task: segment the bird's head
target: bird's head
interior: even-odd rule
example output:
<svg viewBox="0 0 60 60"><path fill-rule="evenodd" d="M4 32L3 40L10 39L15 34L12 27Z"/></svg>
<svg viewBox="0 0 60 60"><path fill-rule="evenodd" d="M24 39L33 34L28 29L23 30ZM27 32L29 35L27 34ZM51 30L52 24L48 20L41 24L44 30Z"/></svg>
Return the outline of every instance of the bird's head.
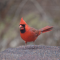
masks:
<svg viewBox="0 0 60 60"><path fill-rule="evenodd" d="M24 20L23 21L23 17L22 16L19 26L21 33L23 33L27 30L26 29L28 26Z"/></svg>

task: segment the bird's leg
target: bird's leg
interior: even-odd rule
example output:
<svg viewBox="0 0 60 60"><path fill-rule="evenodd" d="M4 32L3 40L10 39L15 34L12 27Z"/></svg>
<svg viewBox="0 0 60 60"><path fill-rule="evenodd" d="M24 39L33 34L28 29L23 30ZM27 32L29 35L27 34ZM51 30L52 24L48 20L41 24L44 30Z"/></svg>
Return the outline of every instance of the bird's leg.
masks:
<svg viewBox="0 0 60 60"><path fill-rule="evenodd" d="M26 49L27 42L25 40L25 47Z"/></svg>
<svg viewBox="0 0 60 60"><path fill-rule="evenodd" d="M34 44L34 48L35 48L35 44ZM34 40L33 42L34 43Z"/></svg>

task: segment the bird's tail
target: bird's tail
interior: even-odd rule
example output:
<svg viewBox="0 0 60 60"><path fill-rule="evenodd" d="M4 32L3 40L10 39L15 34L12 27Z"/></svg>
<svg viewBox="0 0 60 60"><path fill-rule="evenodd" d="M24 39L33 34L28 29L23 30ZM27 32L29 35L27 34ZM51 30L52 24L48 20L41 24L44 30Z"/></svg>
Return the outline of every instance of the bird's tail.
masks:
<svg viewBox="0 0 60 60"><path fill-rule="evenodd" d="M43 33L48 32L52 30L53 26L47 26L39 30L42 34Z"/></svg>

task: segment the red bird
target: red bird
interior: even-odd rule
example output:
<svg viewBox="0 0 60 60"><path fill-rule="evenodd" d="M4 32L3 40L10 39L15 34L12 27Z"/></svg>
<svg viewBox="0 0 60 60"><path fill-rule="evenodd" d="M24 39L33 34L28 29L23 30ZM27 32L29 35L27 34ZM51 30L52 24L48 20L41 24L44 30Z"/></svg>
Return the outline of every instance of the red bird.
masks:
<svg viewBox="0 0 60 60"><path fill-rule="evenodd" d="M40 34L43 33L51 31L53 27L51 26L47 26L43 28L38 30L27 25L25 21L23 19L22 17L19 25L21 38L25 41L26 45L27 43L28 42L35 41Z"/></svg>

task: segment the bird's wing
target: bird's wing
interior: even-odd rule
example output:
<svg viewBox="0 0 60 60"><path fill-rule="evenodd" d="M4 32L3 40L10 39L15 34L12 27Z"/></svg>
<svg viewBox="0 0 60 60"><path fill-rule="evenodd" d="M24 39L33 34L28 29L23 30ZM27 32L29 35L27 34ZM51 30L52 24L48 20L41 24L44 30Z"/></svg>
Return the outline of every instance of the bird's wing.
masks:
<svg viewBox="0 0 60 60"><path fill-rule="evenodd" d="M32 33L33 34L37 37L39 35L39 31L36 29L31 27L30 30Z"/></svg>

